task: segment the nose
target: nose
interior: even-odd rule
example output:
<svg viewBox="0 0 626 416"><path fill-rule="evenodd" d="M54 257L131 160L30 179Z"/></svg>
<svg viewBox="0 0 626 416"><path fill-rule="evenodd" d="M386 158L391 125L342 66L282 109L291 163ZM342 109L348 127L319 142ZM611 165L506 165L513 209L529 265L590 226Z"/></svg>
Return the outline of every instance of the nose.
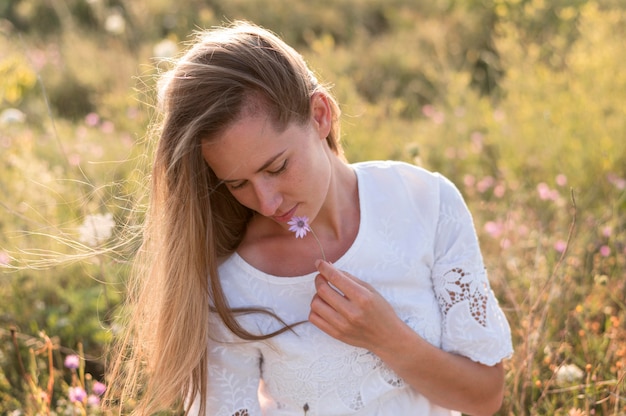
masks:
<svg viewBox="0 0 626 416"><path fill-rule="evenodd" d="M257 201L257 212L265 216L270 216L275 215L277 210L282 203L282 197L273 184L269 181L262 181L254 185L254 188Z"/></svg>

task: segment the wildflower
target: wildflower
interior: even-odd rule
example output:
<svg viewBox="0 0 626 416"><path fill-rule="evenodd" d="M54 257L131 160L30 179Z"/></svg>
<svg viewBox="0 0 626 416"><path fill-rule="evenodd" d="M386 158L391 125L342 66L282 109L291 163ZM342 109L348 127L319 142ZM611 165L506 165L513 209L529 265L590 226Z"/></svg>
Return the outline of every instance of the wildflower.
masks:
<svg viewBox="0 0 626 416"><path fill-rule="evenodd" d="M98 125L100 121L100 118L98 114L94 112L91 112L85 116L85 124L91 127L94 127Z"/></svg>
<svg viewBox="0 0 626 416"><path fill-rule="evenodd" d="M290 226L289 230L295 233L295 238L302 238L307 235L308 232L311 232L315 239L321 251L322 256L325 261L326 259L324 250L320 241L316 234L313 230L308 223L309 219L305 216L300 217L298 216L293 216L288 223Z"/></svg>
<svg viewBox="0 0 626 416"><path fill-rule="evenodd" d="M77 355L67 355L64 361L64 366L67 368L72 369L76 369L79 367L80 359Z"/></svg>
<svg viewBox="0 0 626 416"><path fill-rule="evenodd" d="M79 402L83 403L87 396L87 394L83 388L79 386L75 387L70 387L69 390L69 398L72 403Z"/></svg>
<svg viewBox="0 0 626 416"><path fill-rule="evenodd" d="M495 179L491 176L487 176L483 178L475 185L478 191L478 192L483 193L485 192L492 187L495 183Z"/></svg>
<svg viewBox="0 0 626 416"><path fill-rule="evenodd" d="M567 246L567 242L566 242L563 240L559 240L555 242L554 245L555 250L559 252L560 253L564 252Z"/></svg>
<svg viewBox="0 0 626 416"><path fill-rule="evenodd" d="M539 194L540 199L544 200L549 199L549 194L550 190L547 184L543 182L537 185L537 190Z"/></svg>
<svg viewBox="0 0 626 416"><path fill-rule="evenodd" d="M8 265L10 261L10 258L8 254L3 251L0 251L0 265Z"/></svg>
<svg viewBox="0 0 626 416"><path fill-rule="evenodd" d="M87 397L87 404L90 406L96 407L100 405L100 401L101 401L99 397L93 394L92 394Z"/></svg>
<svg viewBox="0 0 626 416"><path fill-rule="evenodd" d="M489 221L484 224L484 229L492 238L496 238L500 237L503 233L504 229L503 224L500 222Z"/></svg>
<svg viewBox="0 0 626 416"><path fill-rule="evenodd" d="M173 41L169 39L164 39L156 44L153 48L153 53L154 57L159 58L173 58L178 52L178 48L177 44Z"/></svg>
<svg viewBox="0 0 626 416"><path fill-rule="evenodd" d="M88 215L78 230L80 235L79 240L84 243L90 246L95 246L105 241L111 237L113 229L115 225L112 214L109 213L105 214Z"/></svg>
<svg viewBox="0 0 626 416"><path fill-rule="evenodd" d="M568 364L560 367L556 370L556 381L558 385L565 385L573 382L577 382L581 380L585 373L578 367L574 364Z"/></svg>
<svg viewBox="0 0 626 416"><path fill-rule="evenodd" d="M114 35L120 35L124 33L125 29L126 23L123 16L120 13L116 12L111 14L106 18L105 23L105 30Z"/></svg>
<svg viewBox="0 0 626 416"><path fill-rule="evenodd" d="M9 108L4 110L0 114L0 125L6 125L14 123L19 124L23 123L26 119L26 115L18 109L13 108Z"/></svg>
<svg viewBox="0 0 626 416"><path fill-rule="evenodd" d="M106 390L106 385L100 382L97 381L93 384L92 389L93 393L99 396L101 396Z"/></svg>
<svg viewBox="0 0 626 416"><path fill-rule="evenodd" d="M614 173L609 173L607 176L607 180L618 189L623 191L626 187L626 179L623 178L619 176Z"/></svg>
<svg viewBox="0 0 626 416"><path fill-rule="evenodd" d="M599 251L600 251L601 256L606 257L607 257L611 254L611 250L609 246L605 245L604 245L602 246L601 246Z"/></svg>
<svg viewBox="0 0 626 416"><path fill-rule="evenodd" d="M301 217L297 216L293 216L288 223L290 226L289 230L295 233L296 238L303 238L311 229L308 223L308 217L304 216Z"/></svg>
<svg viewBox="0 0 626 416"><path fill-rule="evenodd" d="M556 184L562 187L566 185L567 183L567 179L566 175L562 174L558 174L556 177Z"/></svg>

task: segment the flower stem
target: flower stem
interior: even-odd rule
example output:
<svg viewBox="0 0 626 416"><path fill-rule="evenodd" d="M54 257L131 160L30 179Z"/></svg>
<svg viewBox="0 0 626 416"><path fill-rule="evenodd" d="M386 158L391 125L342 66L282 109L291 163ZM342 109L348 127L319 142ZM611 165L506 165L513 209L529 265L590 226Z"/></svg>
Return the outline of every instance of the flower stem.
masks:
<svg viewBox="0 0 626 416"><path fill-rule="evenodd" d="M314 237L321 251L322 256L324 261L326 261L326 258L324 250L320 241L313 229L309 226L311 233Z"/></svg>

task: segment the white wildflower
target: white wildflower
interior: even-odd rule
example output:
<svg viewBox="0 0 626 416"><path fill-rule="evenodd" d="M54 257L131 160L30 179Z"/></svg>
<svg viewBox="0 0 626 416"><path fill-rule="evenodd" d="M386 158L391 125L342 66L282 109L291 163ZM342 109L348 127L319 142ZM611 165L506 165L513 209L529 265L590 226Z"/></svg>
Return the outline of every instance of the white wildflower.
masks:
<svg viewBox="0 0 626 416"><path fill-rule="evenodd" d="M124 33L126 24L124 17L118 12L113 12L106 18L105 23L105 30L112 34L116 35L120 35Z"/></svg>
<svg viewBox="0 0 626 416"><path fill-rule="evenodd" d="M569 364L559 367L556 371L556 383L561 386L581 381L584 375L583 370L573 364Z"/></svg>
<svg viewBox="0 0 626 416"><path fill-rule="evenodd" d="M79 234L80 234L79 241L93 247L105 241L111 237L113 230L115 226L115 222L111 213L102 214L88 215L78 230Z"/></svg>
<svg viewBox="0 0 626 416"><path fill-rule="evenodd" d="M175 57L178 52L178 48L177 43L169 39L164 39L154 45L153 50L153 57L163 59L171 58Z"/></svg>
<svg viewBox="0 0 626 416"><path fill-rule="evenodd" d="M13 124L11 123L19 124L23 123L26 119L26 115L18 109L12 108L7 108L0 113L0 124L4 125Z"/></svg>

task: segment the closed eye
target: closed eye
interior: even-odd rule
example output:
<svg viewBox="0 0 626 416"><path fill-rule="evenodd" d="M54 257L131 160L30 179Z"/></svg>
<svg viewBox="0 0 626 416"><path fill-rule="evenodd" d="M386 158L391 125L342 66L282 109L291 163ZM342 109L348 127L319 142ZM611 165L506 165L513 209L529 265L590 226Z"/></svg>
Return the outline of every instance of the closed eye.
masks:
<svg viewBox="0 0 626 416"><path fill-rule="evenodd" d="M227 186L232 190L237 190L242 188L249 182L245 181L241 181L243 182L229 183L227 183Z"/></svg>
<svg viewBox="0 0 626 416"><path fill-rule="evenodd" d="M267 171L269 174L274 176L279 174L285 171L287 167L288 163L288 159L285 159L285 160L279 168L275 170L269 170Z"/></svg>

